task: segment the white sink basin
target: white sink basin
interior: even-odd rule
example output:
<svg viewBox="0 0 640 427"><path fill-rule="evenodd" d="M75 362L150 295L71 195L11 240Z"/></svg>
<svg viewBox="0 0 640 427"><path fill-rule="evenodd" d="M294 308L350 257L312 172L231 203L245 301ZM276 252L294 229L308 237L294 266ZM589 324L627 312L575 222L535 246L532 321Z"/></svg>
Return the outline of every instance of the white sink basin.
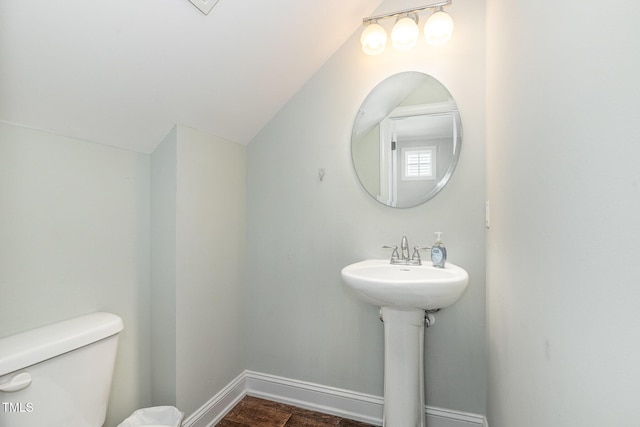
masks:
<svg viewBox="0 0 640 427"><path fill-rule="evenodd" d="M422 265L406 265L390 264L389 260L380 260L374 259L354 263L344 268L341 273L344 283L358 295L364 301L377 306L405 309L417 309L430 310L448 307L456 301L466 289L468 282L468 273L460 267L447 262L444 268L437 268L426 262Z"/></svg>

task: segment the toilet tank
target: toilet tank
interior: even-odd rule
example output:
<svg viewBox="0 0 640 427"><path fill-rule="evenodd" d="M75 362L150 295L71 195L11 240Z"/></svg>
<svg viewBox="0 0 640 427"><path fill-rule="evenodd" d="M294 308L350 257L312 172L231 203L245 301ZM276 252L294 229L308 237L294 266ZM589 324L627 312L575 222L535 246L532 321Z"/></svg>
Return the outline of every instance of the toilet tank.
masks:
<svg viewBox="0 0 640 427"><path fill-rule="evenodd" d="M0 427L101 427L104 422L115 360L119 333L123 328L122 319L114 314L99 312L63 321L0 339Z"/></svg>

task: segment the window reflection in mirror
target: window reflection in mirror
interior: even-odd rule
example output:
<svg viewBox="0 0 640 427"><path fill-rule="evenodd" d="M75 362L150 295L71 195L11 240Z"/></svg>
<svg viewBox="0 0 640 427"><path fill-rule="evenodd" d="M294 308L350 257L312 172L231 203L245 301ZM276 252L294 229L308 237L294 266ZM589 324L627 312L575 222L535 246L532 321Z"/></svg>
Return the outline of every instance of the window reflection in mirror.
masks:
<svg viewBox="0 0 640 427"><path fill-rule="evenodd" d="M369 194L385 205L400 208L406 208L420 205L436 195L447 183L456 166L462 142L462 128L456 104L448 90L435 78L421 72L404 72L389 77L374 88L361 105L354 122L351 142L353 163L360 182Z"/></svg>

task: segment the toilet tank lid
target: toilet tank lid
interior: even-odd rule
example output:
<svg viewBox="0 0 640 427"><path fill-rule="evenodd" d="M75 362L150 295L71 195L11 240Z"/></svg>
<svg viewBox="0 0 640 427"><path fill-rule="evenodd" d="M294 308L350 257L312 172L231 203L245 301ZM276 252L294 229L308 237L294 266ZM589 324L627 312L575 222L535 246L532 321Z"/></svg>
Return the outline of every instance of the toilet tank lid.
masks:
<svg viewBox="0 0 640 427"><path fill-rule="evenodd" d="M120 316L104 312L98 312L47 325L21 333L2 338L0 338L0 376L19 370L119 333L124 328Z"/></svg>

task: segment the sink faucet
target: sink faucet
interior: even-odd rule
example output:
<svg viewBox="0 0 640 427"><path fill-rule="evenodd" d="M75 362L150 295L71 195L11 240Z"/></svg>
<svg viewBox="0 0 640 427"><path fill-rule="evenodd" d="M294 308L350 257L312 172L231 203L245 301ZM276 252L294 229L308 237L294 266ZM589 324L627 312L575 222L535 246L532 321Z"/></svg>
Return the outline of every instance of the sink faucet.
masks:
<svg viewBox="0 0 640 427"><path fill-rule="evenodd" d="M421 265L421 261L419 253L419 246L414 247L413 255L409 256L409 246L408 241L406 236L403 236L401 240L400 249L400 254L398 251L398 247L394 245L395 246L383 246L383 248L393 249L392 255L390 261L391 264L409 265Z"/></svg>
<svg viewBox="0 0 640 427"><path fill-rule="evenodd" d="M408 241L406 237L407 236L403 236L401 242L401 247L400 245L401 251L401 261L405 261L409 260L409 250Z"/></svg>

